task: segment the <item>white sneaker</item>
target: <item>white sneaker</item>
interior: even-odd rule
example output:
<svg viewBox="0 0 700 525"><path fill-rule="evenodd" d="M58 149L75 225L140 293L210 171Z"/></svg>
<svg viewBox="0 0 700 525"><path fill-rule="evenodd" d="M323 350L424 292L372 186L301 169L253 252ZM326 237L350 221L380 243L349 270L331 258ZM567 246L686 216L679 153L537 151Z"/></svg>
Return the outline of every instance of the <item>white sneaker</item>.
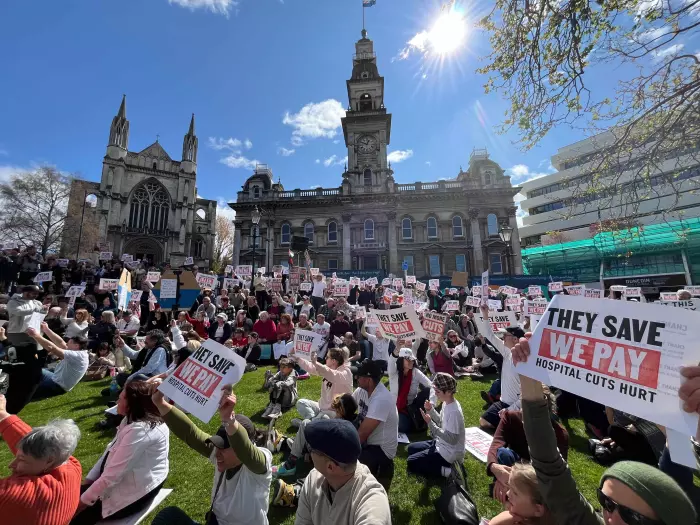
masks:
<svg viewBox="0 0 700 525"><path fill-rule="evenodd" d="M274 408L275 404L271 403L269 403L262 415L263 418L267 418L270 415Z"/></svg>
<svg viewBox="0 0 700 525"><path fill-rule="evenodd" d="M280 403L275 403L272 408L271 412L268 415L269 418L278 417L281 415L282 408Z"/></svg>
<svg viewBox="0 0 700 525"><path fill-rule="evenodd" d="M292 427L299 428L301 425L302 420L299 418L293 418L290 423Z"/></svg>

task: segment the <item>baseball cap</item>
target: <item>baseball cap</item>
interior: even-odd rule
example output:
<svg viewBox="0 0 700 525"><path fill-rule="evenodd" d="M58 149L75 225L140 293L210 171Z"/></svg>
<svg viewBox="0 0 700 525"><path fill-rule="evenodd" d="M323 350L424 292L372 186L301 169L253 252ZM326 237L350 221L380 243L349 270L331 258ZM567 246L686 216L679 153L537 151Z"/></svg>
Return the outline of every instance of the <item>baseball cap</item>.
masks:
<svg viewBox="0 0 700 525"><path fill-rule="evenodd" d="M357 376L360 377L368 377L372 378L378 382L383 375L383 372L380 366L377 362L368 359L359 364Z"/></svg>
<svg viewBox="0 0 700 525"><path fill-rule="evenodd" d="M399 357L407 358L412 360L416 359L411 349L407 348L401 348L399 351Z"/></svg>
<svg viewBox="0 0 700 525"><path fill-rule="evenodd" d="M229 448L230 444L225 426L221 425L215 434L204 441L213 444L216 448L223 449ZM251 442L255 436L255 428L251 420L247 416L240 414L236 414L235 418L238 422L246 431Z"/></svg>
<svg viewBox="0 0 700 525"><path fill-rule="evenodd" d="M358 433L353 424L345 419L320 419L311 422L304 428L304 436L309 447L338 463L350 464L357 461L362 449Z"/></svg>

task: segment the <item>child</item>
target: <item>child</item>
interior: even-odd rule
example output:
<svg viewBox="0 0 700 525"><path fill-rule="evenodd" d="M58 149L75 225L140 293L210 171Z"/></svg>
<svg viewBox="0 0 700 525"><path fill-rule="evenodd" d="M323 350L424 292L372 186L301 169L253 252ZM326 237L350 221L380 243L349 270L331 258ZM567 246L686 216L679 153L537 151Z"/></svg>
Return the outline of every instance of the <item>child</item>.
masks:
<svg viewBox="0 0 700 525"><path fill-rule="evenodd" d="M266 371L263 388L270 392L270 402L262 415L265 418L271 418L279 416L283 408L287 409L292 407L298 399L298 394L296 384L296 373L292 361L287 358L281 358L279 362L279 371L273 375L270 370Z"/></svg>
<svg viewBox="0 0 700 525"><path fill-rule="evenodd" d="M89 354L90 364L85 375L85 380L90 381L103 379L109 372L110 368L115 367L115 357L108 342L99 343L96 354Z"/></svg>
<svg viewBox="0 0 700 525"><path fill-rule="evenodd" d="M497 515L490 521L490 525L550 525L555 523L551 514L545 505L539 488L536 471L530 464L516 463L512 468L509 479L506 506L507 510Z"/></svg>

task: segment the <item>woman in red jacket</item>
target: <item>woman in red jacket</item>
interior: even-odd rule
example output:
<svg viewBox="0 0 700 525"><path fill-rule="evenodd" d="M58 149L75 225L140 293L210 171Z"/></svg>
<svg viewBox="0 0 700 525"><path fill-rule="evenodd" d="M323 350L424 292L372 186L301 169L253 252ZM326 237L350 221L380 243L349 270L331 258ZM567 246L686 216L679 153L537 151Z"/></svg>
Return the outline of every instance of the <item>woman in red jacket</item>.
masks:
<svg viewBox="0 0 700 525"><path fill-rule="evenodd" d="M71 456L75 449L80 437L80 431L72 420L56 420L44 426L33 429L16 416L6 412L6 398L0 394L0 435L7 444L15 457L8 467L12 473L9 477L0 479L0 514L2 523L31 525L65 525L70 522L79 504L82 469L78 460Z"/></svg>

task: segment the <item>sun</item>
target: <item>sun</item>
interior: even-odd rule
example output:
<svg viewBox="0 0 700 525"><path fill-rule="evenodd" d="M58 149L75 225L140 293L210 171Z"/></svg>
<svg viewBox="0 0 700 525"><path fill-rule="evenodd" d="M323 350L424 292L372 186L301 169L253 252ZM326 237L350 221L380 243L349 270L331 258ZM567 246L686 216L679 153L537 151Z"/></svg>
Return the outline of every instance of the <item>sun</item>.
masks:
<svg viewBox="0 0 700 525"><path fill-rule="evenodd" d="M459 49L465 42L467 35L467 26L466 21L463 15L453 10L442 13L428 33L428 40L432 49L436 54L443 55L448 55L453 53Z"/></svg>

